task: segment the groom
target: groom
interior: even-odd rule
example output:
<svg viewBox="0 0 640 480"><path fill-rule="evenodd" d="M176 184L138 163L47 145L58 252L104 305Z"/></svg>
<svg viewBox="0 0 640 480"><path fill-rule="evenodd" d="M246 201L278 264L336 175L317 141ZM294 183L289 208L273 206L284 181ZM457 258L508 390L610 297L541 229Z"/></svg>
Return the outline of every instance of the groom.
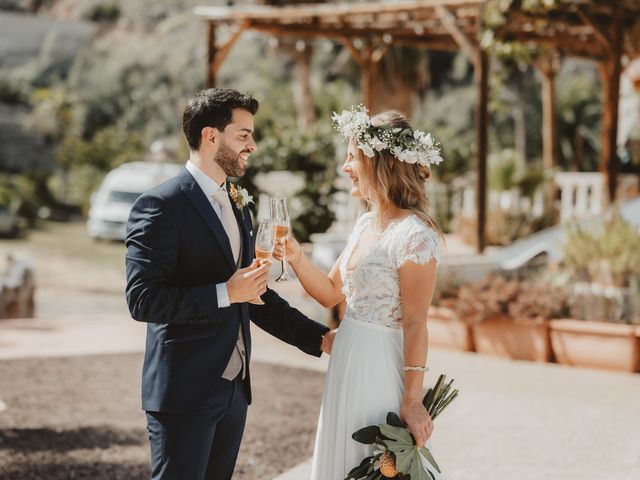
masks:
<svg viewBox="0 0 640 480"><path fill-rule="evenodd" d="M230 89L209 89L197 93L191 100L183 114L183 128L190 150L190 157L185 169L175 178L140 196L133 207L127 226L126 247L127 302L133 319L147 323L146 348L142 376L142 406L146 412L151 451L152 479L217 480L231 479L244 429L247 407L251 402L249 361L251 353L250 320L269 333L311 355L320 356L322 337L328 329L304 316L267 287L268 265L259 266L254 260L254 248L249 209L238 195L229 195L227 177L241 177L245 172L250 154L257 149L253 137L253 119L259 104L254 98ZM265 303L258 306L258 296Z"/></svg>

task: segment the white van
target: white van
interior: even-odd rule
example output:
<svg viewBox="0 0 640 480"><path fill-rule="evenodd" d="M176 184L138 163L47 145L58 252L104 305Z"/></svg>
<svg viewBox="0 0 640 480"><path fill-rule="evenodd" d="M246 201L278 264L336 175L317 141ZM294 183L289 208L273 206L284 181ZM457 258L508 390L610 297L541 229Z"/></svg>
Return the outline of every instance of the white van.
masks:
<svg viewBox="0 0 640 480"><path fill-rule="evenodd" d="M112 170L107 174L98 190L92 196L87 225L89 235L95 239L124 240L127 220L131 209L135 201L141 194L162 183L178 175L183 165L166 163L144 162L140 161L124 164Z"/></svg>

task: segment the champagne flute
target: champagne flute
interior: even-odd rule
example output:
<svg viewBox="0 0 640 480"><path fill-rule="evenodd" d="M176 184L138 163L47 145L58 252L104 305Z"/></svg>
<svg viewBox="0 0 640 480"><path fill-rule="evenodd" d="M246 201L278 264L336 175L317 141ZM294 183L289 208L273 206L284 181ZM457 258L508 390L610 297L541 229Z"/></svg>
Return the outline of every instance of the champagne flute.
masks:
<svg viewBox="0 0 640 480"><path fill-rule="evenodd" d="M256 258L261 265L269 261L272 257L276 241L276 226L273 220L269 219L260 220L260 221L255 240L255 248Z"/></svg>
<svg viewBox="0 0 640 480"><path fill-rule="evenodd" d="M275 223L276 241L284 247L287 238L289 234L290 226L290 218L287 206L287 200L285 196L276 196L271 198L271 218ZM286 251L281 262L281 275L274 281L278 282L291 280L286 267Z"/></svg>
<svg viewBox="0 0 640 480"><path fill-rule="evenodd" d="M275 224L271 219L260 220L260 221L256 235L255 242L255 250L256 258L261 266L263 265L271 260L275 246L276 239L275 232ZM264 305L264 302L259 298L250 301L250 303L258 305Z"/></svg>

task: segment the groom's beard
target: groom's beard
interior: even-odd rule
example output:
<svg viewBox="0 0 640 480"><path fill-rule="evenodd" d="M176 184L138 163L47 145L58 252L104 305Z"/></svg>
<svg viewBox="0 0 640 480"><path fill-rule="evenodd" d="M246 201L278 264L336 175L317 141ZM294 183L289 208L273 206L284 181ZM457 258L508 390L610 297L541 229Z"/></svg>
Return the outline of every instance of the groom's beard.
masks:
<svg viewBox="0 0 640 480"><path fill-rule="evenodd" d="M239 155L243 153L251 153L246 151L236 152L224 143L221 144L213 160L221 167L227 176L234 177L240 177L244 175L247 167L241 165Z"/></svg>

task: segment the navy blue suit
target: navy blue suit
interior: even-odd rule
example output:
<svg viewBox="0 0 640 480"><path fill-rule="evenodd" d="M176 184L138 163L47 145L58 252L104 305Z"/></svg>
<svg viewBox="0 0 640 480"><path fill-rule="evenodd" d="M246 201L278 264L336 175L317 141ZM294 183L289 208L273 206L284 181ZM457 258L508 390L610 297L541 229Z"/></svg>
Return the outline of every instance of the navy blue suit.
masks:
<svg viewBox="0 0 640 480"><path fill-rule="evenodd" d="M127 227L126 247L127 301L133 319L147 323L147 335L142 380L142 406L147 415L152 454L153 479L225 479L231 477L244 426L247 405L251 403L250 373L242 381L240 376L231 382L221 378L237 341L239 328L243 330L247 363L251 355L250 320L271 334L311 355L320 356L321 337L328 329L303 315L270 289L261 297L266 305L236 304L218 309L216 284L226 282L236 270L229 241L219 219L205 195L189 172L185 168L177 177L140 196L133 206ZM248 266L255 257L249 209L241 211L234 206L243 242L241 267Z"/></svg>

